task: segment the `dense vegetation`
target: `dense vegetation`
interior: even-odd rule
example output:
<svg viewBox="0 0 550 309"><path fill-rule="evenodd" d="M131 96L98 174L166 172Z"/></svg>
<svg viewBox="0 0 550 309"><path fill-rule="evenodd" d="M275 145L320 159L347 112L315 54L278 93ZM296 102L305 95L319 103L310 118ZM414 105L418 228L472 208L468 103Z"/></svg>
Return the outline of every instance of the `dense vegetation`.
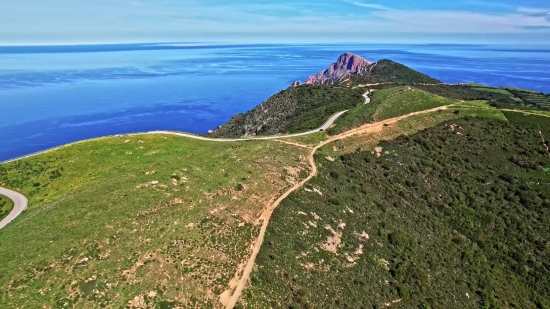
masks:
<svg viewBox="0 0 550 309"><path fill-rule="evenodd" d="M414 112L425 110L458 102L456 101L439 96L417 89L409 87L395 87L374 92L372 101L368 104L364 104L350 110L336 121L336 126L328 130L328 134L337 134L366 123L379 121L404 115Z"/></svg>
<svg viewBox="0 0 550 309"><path fill-rule="evenodd" d="M478 100L497 101L502 103L517 104L518 102L511 97L511 96L501 92L490 91L491 88L487 88L487 90L483 90L478 87L473 87L469 85L454 85L441 84L437 85L415 85L419 88L434 94L453 99L470 101L473 100Z"/></svg>
<svg viewBox="0 0 550 309"><path fill-rule="evenodd" d="M9 214L13 207L13 202L9 199L6 197L2 195L0 195L0 220L7 216Z"/></svg>
<svg viewBox="0 0 550 309"><path fill-rule="evenodd" d="M293 133L302 132L318 128L332 115L341 111L352 108L364 102L364 90L323 85L319 86L304 85L297 87L292 87L280 92L247 113L236 115L227 123L215 130L213 136L236 137L248 135L267 135L281 133Z"/></svg>
<svg viewBox="0 0 550 309"><path fill-rule="evenodd" d="M550 110L550 94L548 94L520 89L510 88L506 89L516 97L522 100L524 104L530 106L547 110Z"/></svg>
<svg viewBox="0 0 550 309"><path fill-rule="evenodd" d="M219 295L227 289L241 262L248 257L249 244L259 234L255 221L271 199L299 180L307 167L303 159L308 150L275 142L235 143L215 143L161 135L137 135L112 137L78 143L22 160L0 165L0 185L23 193L30 200L29 209L0 231L0 308L160 308L212 308L219 304Z"/></svg>
<svg viewBox="0 0 550 309"><path fill-rule="evenodd" d="M526 106L541 109L550 110L550 95L538 92L512 88L499 88L474 85L452 85L440 84L438 85L417 85L415 86L432 93L449 98L464 100L483 100L520 106Z"/></svg>
<svg viewBox="0 0 550 309"><path fill-rule="evenodd" d="M550 158L547 148L550 129L548 118L523 115L519 113L507 112L510 122L475 118L453 120L410 136L381 143L375 151L361 151L341 156L334 161L316 155L320 173L305 188L290 196L276 209L257 260L257 270L253 273L252 284L241 305L251 308L381 308L391 305L396 308L546 308L550 307Z"/></svg>
<svg viewBox="0 0 550 309"><path fill-rule="evenodd" d="M353 76L350 80L354 83L362 84L379 83L386 83L390 82L395 83L405 83L409 84L422 83L430 84L435 83L441 83L439 81L399 63L389 60L380 60L366 72L363 72L359 75Z"/></svg>

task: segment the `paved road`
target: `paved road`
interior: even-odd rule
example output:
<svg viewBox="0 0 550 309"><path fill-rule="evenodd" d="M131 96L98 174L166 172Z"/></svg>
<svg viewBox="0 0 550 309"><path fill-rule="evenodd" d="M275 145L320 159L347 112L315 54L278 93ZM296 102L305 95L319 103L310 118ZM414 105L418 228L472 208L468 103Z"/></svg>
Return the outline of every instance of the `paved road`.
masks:
<svg viewBox="0 0 550 309"><path fill-rule="evenodd" d="M238 142L254 140L272 140L286 138L296 137L313 134L319 132L327 130L341 115L347 112L347 110L338 113L334 115L323 125L319 128L309 131L300 133L284 135L279 135L260 137L234 138L235 139L223 138L213 138L195 135L186 133L167 131L154 131L146 132L146 134L167 134L181 136L199 140L219 142Z"/></svg>
<svg viewBox="0 0 550 309"><path fill-rule="evenodd" d="M5 196L12 200L14 204L12 210L7 217L0 221L0 229L4 228L4 227L18 216L27 208L28 202L27 198L21 194L17 192L13 191L0 187L0 194Z"/></svg>
<svg viewBox="0 0 550 309"><path fill-rule="evenodd" d="M369 94L373 92L375 90L369 90L371 91L367 91L363 96L365 99L365 104L369 104L371 101L371 97L370 99Z"/></svg>
<svg viewBox="0 0 550 309"><path fill-rule="evenodd" d="M253 140L271 140L278 139L295 137L313 134L327 129L343 114L347 112L347 111L342 111L334 115L322 126L320 128L305 132L295 134L283 135L278 135L261 137L239 138L213 138L207 137L186 133L171 131L153 131L142 133L138 133L126 134L124 135L132 136L144 134L165 134L181 136L199 140L219 142L239 142ZM66 146L66 145L56 147L20 157L0 162L0 164L7 163L31 157ZM94 139L84 140L75 143L79 143L96 139L97 138L92 138Z"/></svg>

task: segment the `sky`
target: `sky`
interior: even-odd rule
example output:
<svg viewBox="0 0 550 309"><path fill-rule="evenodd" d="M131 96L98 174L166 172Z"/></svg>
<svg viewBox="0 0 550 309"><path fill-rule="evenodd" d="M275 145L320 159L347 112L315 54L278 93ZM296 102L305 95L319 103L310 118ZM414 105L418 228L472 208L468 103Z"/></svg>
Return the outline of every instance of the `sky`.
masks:
<svg viewBox="0 0 550 309"><path fill-rule="evenodd" d="M271 0L267 1L253 0L81 0L0 0L0 45L37 45L170 42L268 43L445 43L550 44L550 0L453 0L406 0L329 0Z"/></svg>

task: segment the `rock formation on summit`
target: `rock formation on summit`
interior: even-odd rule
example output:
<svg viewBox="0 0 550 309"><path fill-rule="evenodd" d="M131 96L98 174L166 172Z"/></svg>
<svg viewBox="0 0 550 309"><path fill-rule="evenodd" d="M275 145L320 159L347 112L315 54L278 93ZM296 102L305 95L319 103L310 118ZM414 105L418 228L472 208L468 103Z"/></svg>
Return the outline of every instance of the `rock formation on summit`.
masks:
<svg viewBox="0 0 550 309"><path fill-rule="evenodd" d="M337 62L330 65L328 69L314 76L310 76L305 83L312 85L325 84L344 79L354 74L357 74L362 72L369 67L373 65L373 63L359 56L352 54L348 52L343 54L338 58Z"/></svg>

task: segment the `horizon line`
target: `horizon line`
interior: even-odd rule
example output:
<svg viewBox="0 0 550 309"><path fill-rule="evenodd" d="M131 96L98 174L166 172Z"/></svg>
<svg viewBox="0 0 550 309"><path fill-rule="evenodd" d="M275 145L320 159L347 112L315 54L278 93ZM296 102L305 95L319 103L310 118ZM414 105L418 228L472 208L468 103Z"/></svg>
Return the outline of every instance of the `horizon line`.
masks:
<svg viewBox="0 0 550 309"><path fill-rule="evenodd" d="M48 43L20 44L0 43L0 47L64 47L87 46L112 46L135 45L142 45L174 47L192 47L225 46L286 46L306 46L325 45L329 46L350 45L407 45L430 46L497 46L516 45L512 43L472 43L418 43L420 42L413 43L401 42L403 43L394 42L390 43L380 42L339 42L335 43L325 42L310 42L306 43L286 42L287 43L279 42L274 43L262 42L213 42L150 42L143 41L139 42L117 42L89 43L84 42L80 43ZM550 47L549 43L534 42L523 46L546 46Z"/></svg>

